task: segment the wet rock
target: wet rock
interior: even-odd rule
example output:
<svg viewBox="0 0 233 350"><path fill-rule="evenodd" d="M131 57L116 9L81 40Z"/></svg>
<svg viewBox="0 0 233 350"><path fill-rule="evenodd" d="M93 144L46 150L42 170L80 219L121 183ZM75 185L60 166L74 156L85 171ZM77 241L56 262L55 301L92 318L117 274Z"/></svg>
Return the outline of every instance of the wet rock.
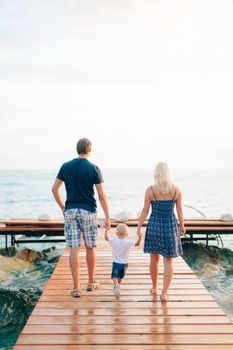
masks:
<svg viewBox="0 0 233 350"><path fill-rule="evenodd" d="M25 261L16 257L8 257L0 256L0 270L3 271L7 272L16 271L21 271L25 269L34 269L35 267L36 266L32 263L28 261Z"/></svg>
<svg viewBox="0 0 233 350"><path fill-rule="evenodd" d="M208 278L212 278L213 277L220 271L220 267L217 265L210 263L206 263L199 272L202 275Z"/></svg>
<svg viewBox="0 0 233 350"><path fill-rule="evenodd" d="M19 250L16 254L15 256L16 258L24 260L24 261L35 262L38 260L42 260L46 258L46 255L40 252L33 250L32 250L28 248L24 248L26 249Z"/></svg>
<svg viewBox="0 0 233 350"><path fill-rule="evenodd" d="M7 281L9 278L8 272L7 274L5 271L1 271L0 269L0 283Z"/></svg>
<svg viewBox="0 0 233 350"><path fill-rule="evenodd" d="M0 255L5 256L10 256L8 257L15 256L18 250L13 246L12 247L8 247L7 251L5 248L1 248L0 251Z"/></svg>
<svg viewBox="0 0 233 350"><path fill-rule="evenodd" d="M223 214L220 218L221 221L233 221L233 215L230 213L225 213L227 214Z"/></svg>
<svg viewBox="0 0 233 350"><path fill-rule="evenodd" d="M52 216L50 214L44 213L39 215L38 216L38 220L41 221L51 221L52 220Z"/></svg>

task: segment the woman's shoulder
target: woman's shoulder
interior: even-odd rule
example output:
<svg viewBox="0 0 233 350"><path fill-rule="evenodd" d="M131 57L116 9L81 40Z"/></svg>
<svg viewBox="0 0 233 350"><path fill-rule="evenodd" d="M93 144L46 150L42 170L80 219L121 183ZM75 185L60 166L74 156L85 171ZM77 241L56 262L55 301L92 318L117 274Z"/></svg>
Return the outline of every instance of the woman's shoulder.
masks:
<svg viewBox="0 0 233 350"><path fill-rule="evenodd" d="M174 189L174 193L176 193L176 197L178 197L182 191L181 192L181 187L177 184L176 183L172 186L175 186L173 187Z"/></svg>

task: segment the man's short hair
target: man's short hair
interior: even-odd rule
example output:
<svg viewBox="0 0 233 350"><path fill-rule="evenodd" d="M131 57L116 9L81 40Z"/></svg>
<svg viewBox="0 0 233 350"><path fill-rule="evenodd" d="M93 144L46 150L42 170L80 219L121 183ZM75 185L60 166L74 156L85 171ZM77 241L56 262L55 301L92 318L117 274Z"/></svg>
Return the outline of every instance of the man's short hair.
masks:
<svg viewBox="0 0 233 350"><path fill-rule="evenodd" d="M84 138L80 139L77 143L76 150L77 148L77 153L80 154L86 154L90 152L92 144L90 140L86 138Z"/></svg>

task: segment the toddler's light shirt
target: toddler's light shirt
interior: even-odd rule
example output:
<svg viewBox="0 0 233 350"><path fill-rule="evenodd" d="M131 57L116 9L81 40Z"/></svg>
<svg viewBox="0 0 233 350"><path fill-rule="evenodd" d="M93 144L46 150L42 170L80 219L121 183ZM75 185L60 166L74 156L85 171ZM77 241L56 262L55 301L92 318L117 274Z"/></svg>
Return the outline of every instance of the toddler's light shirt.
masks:
<svg viewBox="0 0 233 350"><path fill-rule="evenodd" d="M109 238L109 242L112 248L112 258L114 262L119 263L124 263L124 264L128 263L129 253L131 247L135 245L135 241L134 241L127 239L120 239L116 237L110 236Z"/></svg>

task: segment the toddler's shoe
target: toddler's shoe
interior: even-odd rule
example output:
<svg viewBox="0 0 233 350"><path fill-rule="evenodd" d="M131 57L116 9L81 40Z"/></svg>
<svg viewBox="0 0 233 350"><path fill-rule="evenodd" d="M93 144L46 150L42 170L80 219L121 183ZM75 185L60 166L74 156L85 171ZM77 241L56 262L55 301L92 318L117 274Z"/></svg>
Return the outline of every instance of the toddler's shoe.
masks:
<svg viewBox="0 0 233 350"><path fill-rule="evenodd" d="M115 284L114 287L114 294L116 298L119 298L120 296L120 285L119 284Z"/></svg>

